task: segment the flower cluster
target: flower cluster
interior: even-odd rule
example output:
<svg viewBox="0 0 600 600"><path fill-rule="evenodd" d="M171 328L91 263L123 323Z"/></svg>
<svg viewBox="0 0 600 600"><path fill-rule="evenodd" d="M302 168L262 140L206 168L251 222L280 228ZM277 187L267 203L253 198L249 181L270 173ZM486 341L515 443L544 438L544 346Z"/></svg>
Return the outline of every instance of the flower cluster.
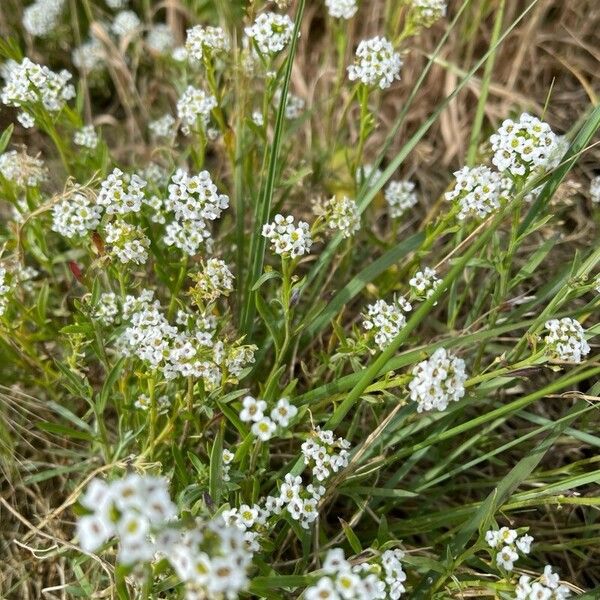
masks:
<svg viewBox="0 0 600 600"><path fill-rule="evenodd" d="M360 215L357 204L354 200L344 196L334 196L330 199L325 201L322 212L326 223L329 229L340 231L345 239L350 237L360 229Z"/></svg>
<svg viewBox="0 0 600 600"><path fill-rule="evenodd" d="M543 574L536 578L526 575L521 576L515 590L515 600L565 600L571 596L571 591L567 586L560 584L560 580L558 574L554 572L551 565L546 565Z"/></svg>
<svg viewBox="0 0 600 600"><path fill-rule="evenodd" d="M311 468L313 477L321 482L327 479L332 473L336 473L348 465L348 461L350 442L340 437L336 439L332 431L318 428L311 433L311 437L304 442L301 447L305 465Z"/></svg>
<svg viewBox="0 0 600 600"><path fill-rule="evenodd" d="M178 576L186 585L186 599L191 600L220 600L224 598L238 598L238 594L244 590L248 583L247 571L252 561L253 556L244 538L244 534L238 527L227 525L221 516L206 522L197 519L196 527L183 530L167 529L157 538L157 546L160 553L166 557Z"/></svg>
<svg viewBox="0 0 600 600"><path fill-rule="evenodd" d="M119 168L115 168L102 183L97 201L99 205L103 206L109 215L120 214L136 213L140 211L144 198L144 192L147 182L136 174L131 174L123 173Z"/></svg>
<svg viewBox="0 0 600 600"><path fill-rule="evenodd" d="M171 114L167 113L164 116L149 123L148 127L151 133L157 138L169 138L174 136L176 132L176 120Z"/></svg>
<svg viewBox="0 0 600 600"><path fill-rule="evenodd" d="M367 308L367 313L363 315L362 327L373 337L376 344L382 351L395 338L406 323L406 318L404 314L411 311L412 307L402 296L390 304L381 299L371 304Z"/></svg>
<svg viewBox="0 0 600 600"><path fill-rule="evenodd" d="M80 146L91 149L95 149L97 147L99 140L98 134L96 132L93 125L87 125L75 133L73 139L74 144Z"/></svg>
<svg viewBox="0 0 600 600"><path fill-rule="evenodd" d="M208 172L204 171L192 177L182 169L178 169L172 178L171 183L168 187L168 197L165 203L166 209L174 214L174 220L166 227L165 244L174 245L191 256L197 253L199 246L204 243L211 247L211 236L207 222L216 220L229 205L229 199L227 195L219 193Z"/></svg>
<svg viewBox="0 0 600 600"><path fill-rule="evenodd" d="M370 187L381 177L382 171L374 166L373 164L366 164L361 166L357 169L356 176L356 181L358 185L362 185L368 182Z"/></svg>
<svg viewBox="0 0 600 600"><path fill-rule="evenodd" d="M46 177L47 171L42 160L38 158L28 155L25 151L19 152L13 150L4 153L0 155L0 173L4 178L20 187L34 187L40 184Z"/></svg>
<svg viewBox="0 0 600 600"><path fill-rule="evenodd" d="M111 25L111 32L118 37L124 37L135 31L141 24L140 19L134 11L126 10L118 13L115 17Z"/></svg>
<svg viewBox="0 0 600 600"><path fill-rule="evenodd" d="M146 45L153 51L159 54L167 54L172 49L175 44L173 33L171 29L167 24L160 23L153 26L149 31L146 37Z"/></svg>
<svg viewBox="0 0 600 600"><path fill-rule="evenodd" d="M259 15L255 21L251 26L245 28L246 35L251 39L262 54L275 54L283 50L290 42L292 38L294 29L294 24L288 16L270 12L266 12Z"/></svg>
<svg viewBox="0 0 600 600"><path fill-rule="evenodd" d="M533 173L551 168L553 160L556 160L558 142L558 137L552 131L548 124L527 113L523 113L517 122L510 119L505 120L497 132L491 136L490 141L494 154L492 160L493 164L498 168L500 172L505 172L512 177L528 176Z"/></svg>
<svg viewBox="0 0 600 600"><path fill-rule="evenodd" d="M73 238L85 236L89 232L97 228L100 223L102 212L102 207L97 205L92 199L82 193L76 192L53 206L53 217L52 230L57 232L67 238Z"/></svg>
<svg viewBox="0 0 600 600"><path fill-rule="evenodd" d="M186 46L185 45L189 58L194 61L201 61L204 56L222 52L227 52L230 48L230 44L228 36L222 28L209 26L205 27L200 26L196 26L187 30Z"/></svg>
<svg viewBox="0 0 600 600"><path fill-rule="evenodd" d="M228 296L233 289L233 285L234 277L225 262L216 258L210 258L199 273L193 276L195 281L195 285L190 294L196 302L204 300L213 301L222 296Z"/></svg>
<svg viewBox="0 0 600 600"><path fill-rule="evenodd" d="M593 178L590 185L590 197L593 203L600 203L600 175Z"/></svg>
<svg viewBox="0 0 600 600"><path fill-rule="evenodd" d="M66 0L35 0L35 2L27 7L23 12L23 26L28 33L33 36L44 36L51 32L56 26L61 15Z"/></svg>
<svg viewBox="0 0 600 600"><path fill-rule="evenodd" d="M115 255L122 264L128 263L143 264L148 260L148 249L150 245L150 241L141 227L120 220L106 225L106 241L111 247L111 253Z"/></svg>
<svg viewBox="0 0 600 600"><path fill-rule="evenodd" d="M529 554L533 537L527 534L519 536L517 531L507 527L503 527L498 530L493 529L486 532L485 538L487 543L494 553L497 566L509 572L513 570L515 561L519 558L519 553L525 554Z"/></svg>
<svg viewBox="0 0 600 600"><path fill-rule="evenodd" d="M295 225L293 216L289 215L285 217L281 214L277 214L272 223L263 225L262 235L270 241L272 251L281 256L295 258L308 253L312 245L312 240L308 223L300 221Z"/></svg>
<svg viewBox="0 0 600 600"><path fill-rule="evenodd" d="M122 563L131 564L152 560L157 549L156 545L152 540L152 533L176 517L176 508L171 500L168 490L168 482L162 478L129 474L123 478L109 483L96 479L91 481L79 503L91 513L78 518L77 531L81 547L86 551L93 552L113 536L118 536L120 543L118 560Z"/></svg>
<svg viewBox="0 0 600 600"><path fill-rule="evenodd" d="M334 18L342 18L347 20L352 18L357 12L358 8L356 0L325 0L325 4L327 8L329 15Z"/></svg>
<svg viewBox="0 0 600 600"><path fill-rule="evenodd" d="M0 99L3 104L16 107L26 106L41 102L45 109L51 112L57 112L61 110L67 101L75 97L75 87L68 83L72 76L68 71L64 70L57 73L44 66L32 62L29 58L25 57L22 62L15 65L9 70L6 82L0 94Z"/></svg>
<svg viewBox="0 0 600 600"><path fill-rule="evenodd" d="M325 558L322 569L324 576L319 579L316 585L306 589L304 596L307 600L337 600L341 598L352 600L374 600L379 599L398 600L405 591L404 583L407 578L401 563L404 553L398 549L384 551L381 555L369 561L353 565L346 559L342 548L334 548L329 550Z"/></svg>
<svg viewBox="0 0 600 600"><path fill-rule="evenodd" d="M347 68L349 79L353 81L358 80L365 85L382 89L388 88L394 81L398 79L402 63L399 53L395 52L393 44L383 37L377 36L371 39L361 41L357 49L354 63Z"/></svg>
<svg viewBox="0 0 600 600"><path fill-rule="evenodd" d="M189 85L177 101L177 114L182 123L182 130L184 134L188 135L196 126L199 120L201 127L206 127L209 121L211 111L218 106L216 98L203 90Z"/></svg>
<svg viewBox="0 0 600 600"><path fill-rule="evenodd" d="M445 16L447 11L446 0L411 0L411 5L410 18L415 25L425 27L429 27L435 23L436 21Z"/></svg>
<svg viewBox="0 0 600 600"><path fill-rule="evenodd" d="M417 272L409 281L409 285L413 294L419 299L425 299L430 297L441 283L441 279L437 275L436 271L429 267L425 267L423 271Z"/></svg>
<svg viewBox="0 0 600 600"><path fill-rule="evenodd" d="M318 518L318 504L326 491L323 486L310 484L303 486L302 477L293 475L288 473L285 477L280 489L280 493L279 497L269 496L266 499L266 506L269 511L275 514L279 514L284 506L292 518L300 523L304 529L308 529L313 522Z"/></svg>
<svg viewBox="0 0 600 600"><path fill-rule="evenodd" d="M105 292L100 295L97 302L93 308L93 318L98 319L103 324L107 326L114 324L119 314L119 307L117 301L117 295L112 292Z"/></svg>
<svg viewBox="0 0 600 600"><path fill-rule="evenodd" d="M552 357L562 361L579 363L590 351L590 347L585 338L585 332L582 326L577 320L567 317L560 319L553 319L546 322L545 326L549 333L544 340Z"/></svg>
<svg viewBox="0 0 600 600"><path fill-rule="evenodd" d="M253 434L262 441L268 441L273 435L278 425L285 429L289 424L290 420L297 414L298 410L295 406L291 405L287 398L281 398L270 412L270 417L265 414L267 408L267 404L264 400L256 399L251 396L246 396L242 401L242 409L239 416L243 422L253 422L251 430Z"/></svg>
<svg viewBox="0 0 600 600"><path fill-rule="evenodd" d="M97 38L92 37L81 45L73 49L72 56L73 63L80 71L88 73L98 69L105 64L106 56L105 50L103 44Z"/></svg>
<svg viewBox="0 0 600 600"><path fill-rule="evenodd" d="M389 183L385 190L384 195L386 201L389 208L390 217L395 218L401 217L406 211L417 204L417 195L415 191L415 182L396 180Z"/></svg>
<svg viewBox="0 0 600 600"><path fill-rule="evenodd" d="M24 285L28 290L30 280L34 278L39 273L31 267L24 267L19 264L9 265L6 263L0 263L0 316L4 315L8 306L9 302L11 296L20 285Z"/></svg>
<svg viewBox="0 0 600 600"><path fill-rule="evenodd" d="M465 394L464 384L467 379L464 361L449 353L444 348L438 348L430 358L417 364L412 371L413 378L409 384L410 396L411 400L417 402L417 412L435 410L442 411L446 409L450 401L459 401Z"/></svg>
<svg viewBox="0 0 600 600"><path fill-rule="evenodd" d="M497 210L500 206L500 200L507 187L500 174L483 165L471 168L466 166L454 173L455 181L454 188L445 194L445 200L457 202L459 209L458 218L462 220L470 217L483 218Z"/></svg>

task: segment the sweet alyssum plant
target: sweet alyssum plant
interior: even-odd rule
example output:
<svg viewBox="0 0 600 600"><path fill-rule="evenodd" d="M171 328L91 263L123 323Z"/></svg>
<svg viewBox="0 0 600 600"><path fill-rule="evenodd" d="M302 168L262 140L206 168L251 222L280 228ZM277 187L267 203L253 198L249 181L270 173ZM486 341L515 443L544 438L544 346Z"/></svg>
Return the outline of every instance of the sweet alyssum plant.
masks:
<svg viewBox="0 0 600 600"><path fill-rule="evenodd" d="M545 282L534 277L558 238L539 234L557 226L548 204L600 125L599 109L591 110L572 131L560 136L540 117L517 111L486 136L479 131L476 159L457 170L425 219L413 218L426 194L402 174L403 160L431 124L416 132L397 155L386 153L407 112L400 113L376 154L368 142L382 132L377 109L386 93L423 84L403 77L403 62L426 29L447 15L443 0L402 0L378 33L349 47L345 24L364 8L352 0L325 0L323 7L336 76L309 101L291 93L295 55L304 35L305 2L235 3L229 14L218 2L206 12L189 8L173 22L121 0L102 3L37 0L24 11L22 26L39 47L72 17L79 39L69 70L47 66L58 61L49 52L41 63L22 54L17 38L2 42L2 103L22 133L46 140L42 154L19 145L11 125L0 138L0 196L3 213L0 267L1 355L4 385L16 385L45 404L40 430L63 439L59 473L66 473L65 534L43 560L68 556L68 589L75 597L372 599L489 597L562 600L575 589L538 558L528 527L498 525L519 522L518 509L556 501L571 483L535 472L560 435L595 408L581 400L569 404L555 423L529 412L534 402L581 385L591 398L598 390L589 381L600 372L592 346L596 331L598 248L584 248ZM89 95L110 82L131 138L148 152L121 152L118 132L96 115ZM494 449L495 429L519 412L538 427ZM453 478L470 481L475 491L463 508L443 508ZM136 86L136 74L147 83L160 81L168 91L147 104ZM503 40L501 34L457 87L456 94ZM440 27L447 32L465 17L466 3ZM328 115L330 131L311 130L320 110ZM519 449L512 467L498 461L504 450ZM516 491L532 477L538 477L534 491ZM484 475L475 467L488 461L496 467ZM42 470L37 481L51 480L57 473ZM175 21L187 32L178 41ZM597 202L597 180L589 193Z"/></svg>

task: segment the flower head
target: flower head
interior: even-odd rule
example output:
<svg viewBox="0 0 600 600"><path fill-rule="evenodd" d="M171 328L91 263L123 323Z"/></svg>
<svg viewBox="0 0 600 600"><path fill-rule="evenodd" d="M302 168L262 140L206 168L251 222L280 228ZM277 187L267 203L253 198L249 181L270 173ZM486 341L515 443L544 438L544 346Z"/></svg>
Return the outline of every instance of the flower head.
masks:
<svg viewBox="0 0 600 600"><path fill-rule="evenodd" d="M400 78L399 74L402 63L399 53L395 52L393 45L386 38L377 36L371 39L361 41L357 49L354 63L347 68L349 79L353 81L357 80L370 87L388 88L394 81Z"/></svg>
<svg viewBox="0 0 600 600"><path fill-rule="evenodd" d="M312 240L308 223L300 221L295 225L293 216L289 215L285 217L277 213L273 222L263 226L262 235L271 242L271 249L277 254L286 257L296 258L308 253L312 245Z"/></svg>
<svg viewBox="0 0 600 600"><path fill-rule="evenodd" d="M294 24L288 16L270 12L266 12L259 15L254 23L245 29L246 35L251 39L262 54L275 54L283 50L291 41L294 29Z"/></svg>
<svg viewBox="0 0 600 600"><path fill-rule="evenodd" d="M573 319L567 317L560 319L553 319L546 322L545 326L549 333L544 340L552 357L562 361L579 363L590 351L590 347L585 338L585 331L579 322Z"/></svg>

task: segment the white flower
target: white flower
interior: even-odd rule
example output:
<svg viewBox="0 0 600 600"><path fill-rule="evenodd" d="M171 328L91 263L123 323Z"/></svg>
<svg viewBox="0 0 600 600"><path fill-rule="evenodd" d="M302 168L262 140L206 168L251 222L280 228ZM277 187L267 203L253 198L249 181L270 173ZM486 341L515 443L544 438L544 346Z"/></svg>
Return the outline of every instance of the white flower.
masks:
<svg viewBox="0 0 600 600"><path fill-rule="evenodd" d="M155 138L169 138L175 135L176 131L176 120L171 114L167 113L160 118L149 123L148 128Z"/></svg>
<svg viewBox="0 0 600 600"><path fill-rule="evenodd" d="M345 196L334 196L326 201L323 208L325 220L329 229L338 230L345 238L349 238L360 229L360 214L357 205L355 201Z"/></svg>
<svg viewBox="0 0 600 600"><path fill-rule="evenodd" d="M332 548L327 553L324 560L322 568L324 573L334 575L341 572L349 571L351 566L345 558L344 552L342 548Z"/></svg>
<svg viewBox="0 0 600 600"><path fill-rule="evenodd" d="M317 583L317 585L306 589L305 594L306 600L338 600L340 597L336 590L332 581L329 577L322 577Z"/></svg>
<svg viewBox="0 0 600 600"><path fill-rule="evenodd" d="M491 548L497 548L500 543L500 539L499 532L496 530L490 530L486 532L485 537L486 541Z"/></svg>
<svg viewBox="0 0 600 600"><path fill-rule="evenodd" d="M585 338L585 331L579 322L573 319L567 317L560 319L553 319L546 322L545 326L549 333L543 340L547 344L550 355L554 358L562 361L579 363L590 351L590 347Z"/></svg>
<svg viewBox="0 0 600 600"><path fill-rule="evenodd" d="M500 542L506 545L511 545L516 539L518 534L516 530L511 529L507 527L503 527L498 531Z"/></svg>
<svg viewBox="0 0 600 600"><path fill-rule="evenodd" d="M42 160L28 155L25 151L19 152L13 150L4 153L0 155L0 173L4 178L20 187L35 187L45 180L47 171Z"/></svg>
<svg viewBox="0 0 600 600"><path fill-rule="evenodd" d="M517 539L515 543L518 549L524 554L529 554L531 549L531 545L534 540L532 536L526 534Z"/></svg>
<svg viewBox="0 0 600 600"><path fill-rule="evenodd" d="M556 589L558 587L560 580L559 575L553 571L553 567L550 565L546 565L544 568L544 572L541 578L540 578L542 583L552 589Z"/></svg>
<svg viewBox="0 0 600 600"><path fill-rule="evenodd" d="M140 20L136 13L130 10L126 10L118 13L115 17L111 26L112 33L119 37L123 37L131 33L138 28L141 24Z"/></svg>
<svg viewBox="0 0 600 600"><path fill-rule="evenodd" d="M107 214L126 214L140 211L144 197L144 192L147 182L136 174L129 174L123 173L120 169L115 168L102 183L100 192L97 201L99 205L105 207Z"/></svg>
<svg viewBox="0 0 600 600"><path fill-rule="evenodd" d="M507 571L512 571L514 566L514 562L519 558L518 554L510 546L506 546L496 555L496 562L499 567L501 567Z"/></svg>
<svg viewBox="0 0 600 600"><path fill-rule="evenodd" d="M97 550L113 534L113 530L110 524L102 517L94 515L86 515L79 518L77 524L77 535L79 539L79 543L83 550L90 552Z"/></svg>
<svg viewBox="0 0 600 600"><path fill-rule="evenodd" d="M393 46L386 38L377 36L371 39L361 41L357 49L354 64L347 68L349 79L353 81L358 80L367 86L385 89L398 79L402 63L399 53L395 52Z"/></svg>
<svg viewBox="0 0 600 600"><path fill-rule="evenodd" d="M527 113L523 113L517 122L510 119L504 121L496 134L491 136L490 141L494 155L492 161L499 171L507 174L512 177L524 177L534 173L543 172L552 167L552 163L556 161L558 138L552 131L549 125L532 116Z"/></svg>
<svg viewBox="0 0 600 600"><path fill-rule="evenodd" d="M482 218L496 211L500 206L500 200L509 185L500 174L484 166L471 167L465 167L454 173L455 183L454 188L445 194L445 199L449 201L455 201L460 208L458 218L462 220L471 217Z"/></svg>
<svg viewBox="0 0 600 600"><path fill-rule="evenodd" d="M328 10L329 15L334 18L342 18L348 20L354 16L358 9L356 0L325 0L325 4Z"/></svg>
<svg viewBox="0 0 600 600"><path fill-rule="evenodd" d="M535 582L531 584L529 595L528 598L531 600L550 600L553 594L551 589L545 587L541 582Z"/></svg>
<svg viewBox="0 0 600 600"><path fill-rule="evenodd" d="M409 281L409 283L411 290L418 299L422 299L429 298L435 291L437 287L441 284L441 280L437 275L436 271L429 267L427 267L422 271L417 272Z"/></svg>
<svg viewBox="0 0 600 600"><path fill-rule="evenodd" d="M286 427L289 425L289 421L298 413L298 409L294 406L290 404L288 398L281 398L277 403L275 408L273 408L270 414L272 420L282 427Z"/></svg>
<svg viewBox="0 0 600 600"><path fill-rule="evenodd" d="M287 119L292 120L300 117L305 107L305 100L290 93L288 93L286 97L286 103L284 111L284 115ZM276 107L278 107L281 99L281 90L278 88L273 97L273 102Z"/></svg>
<svg viewBox="0 0 600 600"><path fill-rule="evenodd" d="M335 588L342 598L349 600L356 598L361 579L360 577L350 572L343 572L338 574L335 580Z"/></svg>
<svg viewBox="0 0 600 600"><path fill-rule="evenodd" d="M94 125L88 125L75 132L73 139L74 144L80 146L85 147L90 149L94 149L97 147L99 140L98 136L93 126Z"/></svg>
<svg viewBox="0 0 600 600"><path fill-rule="evenodd" d="M194 276L196 283L194 290L194 298L197 291L199 298L204 298L210 300L214 300L222 295L227 296L233 289L233 285L234 277L225 262L216 258L210 258L200 273Z"/></svg>
<svg viewBox="0 0 600 600"><path fill-rule="evenodd" d="M44 36L51 32L56 26L58 22L66 0L37 0L23 10L23 26L28 33L33 36Z"/></svg>
<svg viewBox="0 0 600 600"><path fill-rule="evenodd" d="M254 124L258 127L263 127L264 125L264 119L263 115L261 111L256 110L252 112L252 114L251 118Z"/></svg>
<svg viewBox="0 0 600 600"><path fill-rule="evenodd" d="M290 215L285 217L277 213L273 222L263 226L262 235L271 242L271 249L277 254L286 257L296 258L308 253L312 245L312 240L308 223L301 221L298 222L297 227L294 223L294 217Z"/></svg>
<svg viewBox="0 0 600 600"><path fill-rule="evenodd" d="M72 54L72 60L74 65L81 71L88 73L100 68L104 64L106 57L103 44L96 38L92 37L80 46L73 49Z"/></svg>
<svg viewBox="0 0 600 600"><path fill-rule="evenodd" d="M415 191L415 182L396 180L390 182L386 188L384 194L385 199L388 205L390 217L395 218L401 217L406 211L417 204L417 195Z"/></svg>
<svg viewBox="0 0 600 600"><path fill-rule="evenodd" d="M228 36L222 28L209 26L203 27L199 25L187 30L186 49L189 58L193 61L201 61L204 56L217 53L229 52L230 44Z"/></svg>
<svg viewBox="0 0 600 600"><path fill-rule="evenodd" d="M251 396L245 396L242 402L243 408L239 415L241 420L245 422L251 422L249 421L257 422L263 419L265 409L268 407L265 401L256 399Z"/></svg>
<svg viewBox="0 0 600 600"><path fill-rule="evenodd" d="M7 80L0 94L0 99L2 103L8 106L20 107L41 102L45 109L51 112L58 112L64 107L67 101L75 97L75 87L67 82L73 77L68 71L63 70L58 73L51 71L48 67L37 64L25 57L21 63L17 63L9 70Z"/></svg>
<svg viewBox="0 0 600 600"><path fill-rule="evenodd" d="M52 211L53 217L52 230L55 231L68 238L80 237L84 236L98 227L102 214L102 207L97 205L87 196L77 192L54 205Z"/></svg>
<svg viewBox="0 0 600 600"><path fill-rule="evenodd" d="M447 6L446 5L446 0L411 0L410 19L418 26L429 27L438 20L446 15Z"/></svg>
<svg viewBox="0 0 600 600"><path fill-rule="evenodd" d="M23 128L28 129L32 128L35 124L35 120L33 116L29 113L25 111L20 111L17 116L17 121L21 124Z"/></svg>
<svg viewBox="0 0 600 600"><path fill-rule="evenodd" d="M390 344L407 322L404 313L410 311L412 307L404 298L400 297L390 304L381 299L367 306L367 313L363 315L362 326L373 338L378 347L382 350Z"/></svg>
<svg viewBox="0 0 600 600"><path fill-rule="evenodd" d="M372 187L376 181L380 178L382 174L382 170L375 168L374 164L366 164L359 167L356 172L356 182L359 186L369 182L369 187Z"/></svg>
<svg viewBox="0 0 600 600"><path fill-rule="evenodd" d="M275 423L268 417L263 417L252 425L251 429L252 433L262 441L268 441L273 435L275 431L276 427Z"/></svg>
<svg viewBox="0 0 600 600"><path fill-rule="evenodd" d="M532 578L526 575L522 575L519 579L519 581L515 589L515 600L527 600L531 591L531 587L530 583Z"/></svg>
<svg viewBox="0 0 600 600"><path fill-rule="evenodd" d="M270 12L266 12L259 15L255 21L251 26L245 28L245 33L254 43L260 52L264 54L274 54L279 52L285 48L291 41L294 29L294 24L288 16Z"/></svg>
<svg viewBox="0 0 600 600"><path fill-rule="evenodd" d="M200 123L200 127L206 127L209 121L211 111L218 106L216 98L203 90L190 85L186 89L177 102L177 114L182 123L182 131L187 135Z"/></svg>
<svg viewBox="0 0 600 600"><path fill-rule="evenodd" d="M417 410L419 412L434 410L444 411L450 402L460 400L465 394L464 384L467 378L464 361L448 353L442 348L438 348L428 360L423 361L415 366L412 372L413 378L409 384L410 399L418 403Z"/></svg>

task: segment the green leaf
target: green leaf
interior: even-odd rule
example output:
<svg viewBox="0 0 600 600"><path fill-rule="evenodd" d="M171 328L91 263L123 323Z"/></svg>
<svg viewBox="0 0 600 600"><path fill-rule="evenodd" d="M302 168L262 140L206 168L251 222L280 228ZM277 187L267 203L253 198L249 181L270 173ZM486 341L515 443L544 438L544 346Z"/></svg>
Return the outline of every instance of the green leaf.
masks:
<svg viewBox="0 0 600 600"><path fill-rule="evenodd" d="M4 131L0 137L0 154L2 154L8 145L14 129L14 125L11 123Z"/></svg>
<svg viewBox="0 0 600 600"><path fill-rule="evenodd" d="M218 430L211 450L210 459L209 486L209 492L212 499L216 505L220 505L222 485L222 459L223 447L224 429L221 425Z"/></svg>

